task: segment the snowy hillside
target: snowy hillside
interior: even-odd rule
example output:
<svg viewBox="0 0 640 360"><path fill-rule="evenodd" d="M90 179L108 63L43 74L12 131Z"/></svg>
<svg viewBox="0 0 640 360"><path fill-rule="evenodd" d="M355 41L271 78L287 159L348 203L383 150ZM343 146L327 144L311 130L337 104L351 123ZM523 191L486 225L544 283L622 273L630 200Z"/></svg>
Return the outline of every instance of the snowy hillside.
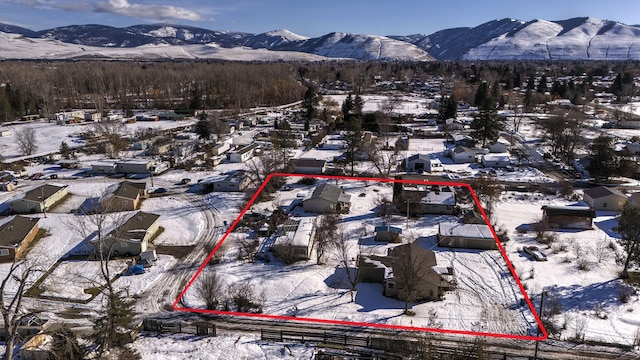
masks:
<svg viewBox="0 0 640 360"><path fill-rule="evenodd" d="M342 33L338 32L334 32L321 37L288 44L276 48L280 50L295 50L333 58L354 58L362 60L408 60L425 61L434 60L433 57L423 50L412 44L386 37L378 36Z"/></svg>
<svg viewBox="0 0 640 360"><path fill-rule="evenodd" d="M468 51L462 58L469 60L551 59L556 60L584 59L599 60L617 60L636 59L640 58L640 28L603 20L588 18L574 19L561 22L552 22L538 19L527 23L523 27L512 32L501 35Z"/></svg>
<svg viewBox="0 0 640 360"><path fill-rule="evenodd" d="M55 40L26 38L20 35L0 33L0 59L139 59L213 59L247 61L274 61L278 60L299 61L317 61L325 59L315 55L296 52L271 51L264 49L232 48L224 48L214 45L146 45L130 48L111 48L86 46L66 43Z"/></svg>

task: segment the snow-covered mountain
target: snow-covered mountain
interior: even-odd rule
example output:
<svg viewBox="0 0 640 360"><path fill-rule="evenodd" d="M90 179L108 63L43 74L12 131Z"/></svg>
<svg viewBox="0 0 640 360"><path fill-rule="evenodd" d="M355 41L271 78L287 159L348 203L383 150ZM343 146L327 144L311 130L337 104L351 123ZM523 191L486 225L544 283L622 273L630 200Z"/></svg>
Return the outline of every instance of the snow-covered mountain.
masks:
<svg viewBox="0 0 640 360"><path fill-rule="evenodd" d="M463 55L462 59L490 59L494 60L529 59L572 60L580 59L601 60L611 59L615 60L640 59L640 27L627 25L611 21L588 18L578 18L564 21L552 22L538 19L527 23L515 31L501 35L481 45L472 48Z"/></svg>
<svg viewBox="0 0 640 360"><path fill-rule="evenodd" d="M560 21L550 21L538 19L529 22L513 19L503 19L488 22L473 28L459 28L443 30L430 35L395 36L394 38L413 43L440 60L510 60L514 59L523 60L543 59L560 60L581 60L585 59L602 60L617 60L640 59L640 26L633 26L611 21L588 18L573 18Z"/></svg>
<svg viewBox="0 0 640 360"><path fill-rule="evenodd" d="M280 50L305 52L332 58L351 58L363 60L404 60L427 61L435 59L425 51L410 43L379 36L350 34L335 32L318 38L289 42L276 47L274 49Z"/></svg>
<svg viewBox="0 0 640 360"><path fill-rule="evenodd" d="M186 60L209 59L244 61L319 61L328 59L320 56L304 53L288 51L275 51L264 49L250 49L245 47L225 48L212 44L189 44L185 45L151 44L134 47L100 47L66 43L58 40L38 38L30 38L17 34L9 34L0 32L0 60L11 59L47 59L51 60L84 59L159 60Z"/></svg>
<svg viewBox="0 0 640 360"><path fill-rule="evenodd" d="M128 50L142 47L164 49L164 54L182 53L195 54L200 52L190 49L215 50L238 48L287 52L294 51L330 58L349 58L361 60L411 60L415 61L444 60L497 60L526 59L577 60L589 59L600 60L640 60L640 26L626 25L619 22L589 18L575 18L559 21L550 21L539 19L527 22L508 18L488 22L472 28L463 27L441 30L430 35L422 34L388 37L334 32L315 38L308 38L283 29L259 34L224 31L217 31L182 25L152 24L117 28L101 25L78 25L55 28L36 32L28 29L0 24L0 32L22 36L22 40L31 39L30 47L39 44L38 40L58 41L57 46L64 44L74 44L92 47L123 49L121 57L118 52L103 52L111 56L127 58L132 52ZM10 39L15 42L17 37L0 37L0 58L16 58L6 43ZM35 48L33 58L43 58L43 52ZM28 52L20 53L20 58L28 57ZM170 50L167 46L176 46L180 49Z"/></svg>

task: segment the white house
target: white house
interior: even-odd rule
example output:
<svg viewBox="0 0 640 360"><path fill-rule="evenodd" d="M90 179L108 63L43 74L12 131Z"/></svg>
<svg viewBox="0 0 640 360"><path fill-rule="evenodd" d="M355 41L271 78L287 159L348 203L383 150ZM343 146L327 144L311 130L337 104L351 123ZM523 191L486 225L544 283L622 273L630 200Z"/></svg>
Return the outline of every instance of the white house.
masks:
<svg viewBox="0 0 640 360"><path fill-rule="evenodd" d="M253 157L255 150L258 146L257 144L254 143L247 145L240 149L236 151L231 152L227 155L229 160L234 163L241 163L246 161Z"/></svg>
<svg viewBox="0 0 640 360"><path fill-rule="evenodd" d="M450 155L453 161L457 163L474 163L475 161L476 151L467 147L463 146L457 146L451 151Z"/></svg>
<svg viewBox="0 0 640 360"><path fill-rule="evenodd" d="M508 140L501 138L500 138L494 143L489 145L489 149L490 153L504 153L508 152L508 147L510 146L510 142Z"/></svg>
<svg viewBox="0 0 640 360"><path fill-rule="evenodd" d="M481 162L484 167L491 167L500 168L508 166L510 163L510 153L491 153L489 154L483 154Z"/></svg>
<svg viewBox="0 0 640 360"><path fill-rule="evenodd" d="M326 160L321 160L305 158L299 159L291 159L292 172L300 174L323 174L326 170Z"/></svg>
<svg viewBox="0 0 640 360"><path fill-rule="evenodd" d="M419 172L424 171L429 172L442 171L443 167L441 161L438 159L432 159L427 155L420 154L416 154L411 156L407 159L406 172Z"/></svg>

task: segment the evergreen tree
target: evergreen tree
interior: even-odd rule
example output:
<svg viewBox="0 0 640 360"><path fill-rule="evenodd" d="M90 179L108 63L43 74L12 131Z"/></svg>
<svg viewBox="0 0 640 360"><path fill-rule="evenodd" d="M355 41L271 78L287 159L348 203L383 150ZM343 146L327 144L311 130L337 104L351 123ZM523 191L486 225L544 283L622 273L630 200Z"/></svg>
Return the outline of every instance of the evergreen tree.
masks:
<svg viewBox="0 0 640 360"><path fill-rule="evenodd" d="M202 112L197 123L196 122L194 130L200 140L208 140L212 133L212 125L205 112Z"/></svg>
<svg viewBox="0 0 640 360"><path fill-rule="evenodd" d="M360 95L358 93L355 98L353 102L353 110L355 115L361 116L363 112L364 102L364 101Z"/></svg>
<svg viewBox="0 0 640 360"><path fill-rule="evenodd" d="M504 129L504 124L499 119L496 104L491 98L487 97L480 106L478 115L474 119L471 124L472 132L472 136L477 140L482 142L482 146L485 147L488 141L492 142L498 139L499 135L499 131Z"/></svg>
<svg viewBox="0 0 640 360"><path fill-rule="evenodd" d="M606 135L601 135L592 141L592 143L589 147L589 155L590 159L589 172L597 179L601 181L607 181L610 177L615 175L618 173L619 165L619 160L613 149L613 137Z"/></svg>
<svg viewBox="0 0 640 360"><path fill-rule="evenodd" d="M62 141L60 147L59 152L61 156L65 159L69 159L72 157L73 153L73 152L66 142L64 141Z"/></svg>
<svg viewBox="0 0 640 360"><path fill-rule="evenodd" d="M488 86L486 82L482 82L479 86L475 93L473 105L478 107L482 105L485 100L488 96L489 91Z"/></svg>
<svg viewBox="0 0 640 360"><path fill-rule="evenodd" d="M354 103L354 102L352 94L348 94L347 98L343 101L341 108L343 119L347 120L352 113L353 115Z"/></svg>
<svg viewBox="0 0 640 360"><path fill-rule="evenodd" d="M302 105L305 110L306 114L306 119L314 119L317 115L317 106L320 100L320 98L313 86L308 86L306 91L304 97Z"/></svg>
<svg viewBox="0 0 640 360"><path fill-rule="evenodd" d="M537 92L540 93L544 94L547 90L547 79L546 75L543 75L540 80L537 87Z"/></svg>
<svg viewBox="0 0 640 360"><path fill-rule="evenodd" d="M448 119L457 119L457 101L452 93L452 95L444 97L443 98L440 105L439 112L438 116L439 120L444 121Z"/></svg>
<svg viewBox="0 0 640 360"><path fill-rule="evenodd" d="M191 90L190 91L190 101L188 105L188 109L198 110L203 108L202 92L199 86L193 86Z"/></svg>
<svg viewBox="0 0 640 360"><path fill-rule="evenodd" d="M498 81L496 79L493 84L491 88L491 96L493 99L493 101L497 101L499 99L500 95L500 85Z"/></svg>
<svg viewBox="0 0 640 360"><path fill-rule="evenodd" d="M136 328L134 320L135 312L135 300L127 297L120 291L118 292L110 292L106 294L107 302L106 307L99 317L94 320L94 331L93 336L96 341L100 355L106 351L113 348L122 348L134 341L130 333Z"/></svg>
<svg viewBox="0 0 640 360"><path fill-rule="evenodd" d="M352 116L347 120L346 125L346 130L343 134L343 138L346 146L346 152L348 161L350 161L351 165L351 175L354 175L355 154L361 149L363 142L362 122L358 117Z"/></svg>

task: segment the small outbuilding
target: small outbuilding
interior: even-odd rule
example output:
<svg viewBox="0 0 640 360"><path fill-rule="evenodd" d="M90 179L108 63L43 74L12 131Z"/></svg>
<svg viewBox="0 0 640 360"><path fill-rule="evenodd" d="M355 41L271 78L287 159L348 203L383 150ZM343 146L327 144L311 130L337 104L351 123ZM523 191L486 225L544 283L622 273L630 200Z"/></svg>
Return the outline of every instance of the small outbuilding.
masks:
<svg viewBox="0 0 640 360"><path fill-rule="evenodd" d="M596 216L595 210L593 208L586 206L552 206L548 205L542 207L543 213L543 221L546 221L552 228L575 229L579 229L588 230L593 228L593 220Z"/></svg>
<svg viewBox="0 0 640 360"><path fill-rule="evenodd" d="M596 211L621 211L628 199L626 195L614 188L603 186L599 186L585 190L583 191L583 200Z"/></svg>
<svg viewBox="0 0 640 360"><path fill-rule="evenodd" d="M383 226L376 226L374 232L375 230L375 241L386 242L398 243L402 242L402 229L398 227L389 226L388 224Z"/></svg>
<svg viewBox="0 0 640 360"><path fill-rule="evenodd" d="M498 249L497 242L489 226L485 224L473 224L451 223L439 223L438 240L438 246L446 247L461 248L482 249L491 250Z"/></svg>

